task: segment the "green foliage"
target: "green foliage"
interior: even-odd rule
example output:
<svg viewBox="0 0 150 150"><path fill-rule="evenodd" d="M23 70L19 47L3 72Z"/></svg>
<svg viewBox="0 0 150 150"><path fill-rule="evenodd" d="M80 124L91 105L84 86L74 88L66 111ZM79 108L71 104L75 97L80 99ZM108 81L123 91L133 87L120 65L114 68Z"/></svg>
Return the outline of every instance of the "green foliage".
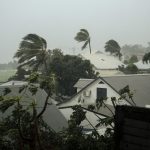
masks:
<svg viewBox="0 0 150 150"><path fill-rule="evenodd" d="M35 72L31 73L31 74L27 80L30 82L28 83L37 83L39 78L38 79L39 75L37 72Z"/></svg>
<svg viewBox="0 0 150 150"><path fill-rule="evenodd" d="M140 71L139 70L135 64L130 64L125 67L123 66L119 66L119 70L125 73L126 74L136 74Z"/></svg>
<svg viewBox="0 0 150 150"><path fill-rule="evenodd" d="M105 100L106 102L107 98L105 97L101 97L103 98L97 98L96 101L96 105L97 109L101 109L99 108L102 107L104 103Z"/></svg>
<svg viewBox="0 0 150 150"><path fill-rule="evenodd" d="M10 107L14 105L18 100L18 96L17 98L8 98L0 102L2 102L0 105L0 111L3 113Z"/></svg>
<svg viewBox="0 0 150 150"><path fill-rule="evenodd" d="M124 60L124 64L132 64L138 62L138 59L136 55L132 55L128 60Z"/></svg>
<svg viewBox="0 0 150 150"><path fill-rule="evenodd" d="M86 112L82 110L84 109L80 108L82 107L77 105L75 106L72 107L72 108L74 111L70 117L70 122L71 120L72 124L80 125L83 120L85 120L86 116L85 117Z"/></svg>
<svg viewBox="0 0 150 150"><path fill-rule="evenodd" d="M11 91L11 89L6 87L3 91L3 94L6 95L10 93Z"/></svg>
<svg viewBox="0 0 150 150"><path fill-rule="evenodd" d="M138 69L136 65L132 64L129 64L126 68L127 73L133 74L137 74L138 73Z"/></svg>
<svg viewBox="0 0 150 150"><path fill-rule="evenodd" d="M45 89L47 93L47 97L44 101L44 104L40 112L37 111L37 106L34 100L29 101L27 106L22 103L21 97L8 97L7 93L8 94L11 92L9 88L5 89L4 95L0 95L0 111L4 113L11 107L13 109L9 115L2 120L0 120L0 149L33 150L46 150L50 149L65 150L86 150L114 150L113 134L113 130L114 114L105 103L106 98L96 99L96 107L91 105L86 109L80 106L72 106L73 112L68 123L69 127L61 132L60 133L56 133L42 120L42 116L45 111L47 107L49 97L54 93L56 94L56 86L58 82L59 92L62 94L67 95L72 95L73 91L72 87L76 81L80 78L95 78L96 76L92 68L93 67L88 60L83 60L77 56L63 55L60 49L56 49L52 51L48 50L47 52L47 44L45 40L37 35L33 34L29 34L24 37L20 45L19 49L15 55L19 60L21 67L26 65L31 66L32 71L37 70L41 70L45 73L40 75L34 71L28 79L28 84L18 89L20 94L24 92L28 89L32 95L35 95L39 88ZM95 126L92 125L86 116L87 111L93 111L96 116L95 107L96 109L101 109L99 108L104 107L112 113L112 117L106 116L103 118L98 117L100 122ZM85 49L88 43L90 48L90 39L88 31L82 28L75 38L76 40L80 42L84 41L85 42L81 49ZM81 122L85 120L88 121L92 128L92 134L85 134L84 129L81 125ZM121 57L120 48L118 43L113 41L112 44L115 55ZM96 129L96 127L103 126L106 126L106 131L104 135L100 135ZM125 87L121 94L128 93L130 98L132 99L132 94L129 89L129 87ZM111 99L114 107L115 107L117 100L114 96ZM40 83L38 85L34 83ZM40 65L42 67L39 69ZM90 52L91 54L91 47Z"/></svg>
<svg viewBox="0 0 150 150"><path fill-rule="evenodd" d="M79 105L75 106L72 106L73 112L68 122L69 128L65 129L59 133L55 133L43 120L41 115L38 114L37 110L36 105L30 102L30 106L31 111L21 103L21 97L12 97L10 98L6 95L11 92L7 88L5 95L0 97L0 110L4 112L10 107L14 106L12 112L3 119L0 120L0 148L8 150L14 149L18 150L22 149L23 150L43 150L41 149L47 150L51 149L62 150L86 150L84 149L91 150L113 150L114 148L113 131L114 115L112 111L112 116L98 117L99 121L95 128L87 118L86 115L87 111L90 111L96 115L99 113L93 112L96 106L89 105L87 109ZM48 97L54 92L55 86L55 75L52 74L51 76L43 78L40 76L34 74L29 77L29 82L28 86L24 86L18 90L21 94L27 88L33 88L30 92L34 94L37 92L36 87L34 87L32 82L39 81L42 88L47 88L50 92ZM83 120L87 120L90 124L92 128L92 134L85 134L84 129L81 124ZM105 107L107 109L111 111L105 102L106 98L96 100L96 102L101 106L95 109L100 109L100 107ZM132 100L132 94L128 86L125 86L120 92L121 95L128 93L128 94ZM100 126L106 126L106 131L104 135L100 135L96 129L96 128ZM110 99L115 103L118 101L114 96ZM40 80L36 77L40 78ZM116 104L113 105L115 107Z"/></svg>
<svg viewBox="0 0 150 150"><path fill-rule="evenodd" d="M20 118L21 122L21 131L26 139L31 139L29 138L33 137L32 128L33 126L31 121L32 117L30 113L25 110L21 107L20 106L19 112L18 114L18 109L16 108L12 111L12 115L6 117L5 119L1 120L0 128L1 134L0 138L1 137L3 141L0 141L0 148L4 148L10 150L14 149L17 150L24 149L22 150L27 150L31 149L29 143L20 137L20 135L18 127L18 117ZM55 144L58 141L53 141L56 139L57 135L55 135L53 131L48 127L42 119L41 117L38 121L39 129L41 138L41 142L44 147L44 149L50 149L51 145ZM37 150L39 149L38 147Z"/></svg>
<svg viewBox="0 0 150 150"><path fill-rule="evenodd" d="M132 55L129 60L129 63L132 63L130 64L138 62L138 59L136 55Z"/></svg>
<svg viewBox="0 0 150 150"><path fill-rule="evenodd" d="M69 149L78 150L86 150L84 149L91 150L113 150L114 147L112 146L114 145L113 138L113 134L112 130L109 129L111 128L108 128L105 135L102 135L100 136L97 131L93 128L93 130L91 134L84 134L84 129L80 124L82 121L86 119L86 111L84 111L82 107L78 105L79 106L76 106L72 107L73 111L73 113L71 117L69 122L69 126L68 129L65 130L62 135L63 135L63 146L60 148L63 150L71 150Z"/></svg>
<svg viewBox="0 0 150 150"><path fill-rule="evenodd" d="M79 78L96 78L96 75L93 69L93 67L89 60L84 60L78 56L64 55L59 52L60 53L59 55L55 55L55 51L57 50L53 50L51 53L51 60L49 63L49 68L50 72L55 74L57 78L58 84L58 92L62 94L63 95L71 95L75 93L75 90L73 89L73 85L77 82Z"/></svg>
<svg viewBox="0 0 150 150"><path fill-rule="evenodd" d="M41 67L39 71L42 72L42 74L39 76L43 76L43 73L44 73L47 72L45 77L43 78L47 78L49 81L48 76L51 74L55 74L55 75L57 79L57 93L60 93L60 95L69 95L69 96L75 93L75 88L74 90L73 86L77 81L80 78L96 78L97 76L93 69L93 65L91 64L89 60L84 60L78 56L64 55L63 54L60 49L55 49L53 50L48 50L48 57L50 59L46 59L46 69L45 67ZM21 67L19 67L17 72L16 76L11 78L11 79L20 80L21 79L25 80L25 76L23 76L32 72L30 71L26 71ZM36 79L36 73L33 74L35 75L30 76L30 80L36 80L33 82L37 82ZM46 79L45 81L40 83L41 87L45 87L44 89L46 89L46 87L43 85L47 83Z"/></svg>
<svg viewBox="0 0 150 150"><path fill-rule="evenodd" d="M24 99L22 99L22 94L26 94L26 90L30 91L33 96L37 93L39 87L36 83L40 81L42 82L44 78L40 79L39 80L39 76L37 73L33 73L28 79L29 84L19 88L18 91L21 95L20 97L16 96L10 96L10 94L11 90L9 88L5 88L3 94L0 98L0 110L2 113L6 113L5 118L0 120L0 124L2 124L2 126L0 126L0 130L3 130L3 134L0 135L0 139L2 139L0 142L3 141L2 144L5 149L9 149L9 148L6 144L5 146L5 142L7 139L7 142L11 148L10 149L14 149L19 150L21 145L21 149L25 150L28 149L36 150L41 149L45 149L45 147L50 148L52 144L51 142L45 143L44 138L39 140L40 136L45 137L46 135L47 139L47 140L52 141L50 140L51 136L49 136L54 134L50 127L49 127L43 122L42 117L42 116L46 109L48 102L48 100L55 88L55 79L53 75L49 76L49 81L46 77L45 79L47 82L47 86L48 86L47 90L48 94L43 105L42 109L38 112L37 109L37 105L33 98L29 101L26 101L25 106L24 103ZM5 125L6 129L4 127ZM57 137L57 135L54 136Z"/></svg>
<svg viewBox="0 0 150 150"><path fill-rule="evenodd" d="M31 84L28 89L29 89L29 91L33 94L31 95L35 95L37 93L38 89L38 87L33 84Z"/></svg>
<svg viewBox="0 0 150 150"><path fill-rule="evenodd" d="M128 60L124 60L124 64L128 64L129 63Z"/></svg>
<svg viewBox="0 0 150 150"><path fill-rule="evenodd" d="M101 118L100 117L99 122L96 126L96 127L103 126L107 126L112 124L113 122L114 124L114 118L112 117L107 117L105 118Z"/></svg>

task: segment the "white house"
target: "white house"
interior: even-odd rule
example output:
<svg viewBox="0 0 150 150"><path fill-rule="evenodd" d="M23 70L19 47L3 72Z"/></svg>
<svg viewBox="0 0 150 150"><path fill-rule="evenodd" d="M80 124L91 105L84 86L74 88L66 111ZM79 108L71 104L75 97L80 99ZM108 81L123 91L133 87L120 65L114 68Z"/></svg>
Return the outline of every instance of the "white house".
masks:
<svg viewBox="0 0 150 150"><path fill-rule="evenodd" d="M126 75L116 76L100 77L96 79L79 79L79 81L73 86L77 88L77 92L73 97L72 95L71 99L62 103L58 104L58 106L66 118L68 120L72 112L72 110L68 108L69 109L62 109L67 106L80 105L86 108L90 105L96 105L96 99L99 98L103 97L107 97L107 100L105 101L106 107L102 107L98 110L94 111L98 111L101 115L98 115L103 118L104 117L103 115L112 116L114 112L114 108L111 99L111 97L116 97L117 99L120 97L119 90L123 88L128 85L130 89L133 94L133 98L134 102L129 99L125 98L127 99L117 101L118 106L119 105L136 105L142 107L149 106L150 104L150 99L149 95L150 87L150 74L143 74L141 75ZM98 119L94 114L94 113L88 112L87 114L87 118L94 124L92 125L96 125ZM84 127L89 126L88 122L83 122L83 124L82 124Z"/></svg>
<svg viewBox="0 0 150 150"><path fill-rule="evenodd" d="M28 88L23 90L20 94L19 91L20 87L21 87L28 84L27 82L19 81L11 81L0 85L0 95L3 95L3 92L5 88L8 88L12 91L6 96L10 97L14 97L18 96L21 97L21 101L19 102L24 106L22 107L28 108L26 107L30 108L30 106L33 101L36 103L37 111L40 112L43 108L45 100L47 96L47 94L43 89L39 88L38 89L37 93L34 95L32 95ZM62 129L67 127L68 125L67 121L63 115L56 106L53 102L56 102L51 98L49 98L48 103L46 110L43 115L43 118L46 123L54 130L57 132L62 130ZM9 110L4 113L5 114L0 113L1 118L5 117L10 114L13 109L13 107L10 107Z"/></svg>
<svg viewBox="0 0 150 150"><path fill-rule="evenodd" d="M142 60L139 61L135 63L134 64L139 68L137 69L144 70L150 70L150 63L146 63L145 61L144 64Z"/></svg>
<svg viewBox="0 0 150 150"><path fill-rule="evenodd" d="M112 102L111 103L111 98L112 96L118 98L120 97L119 93L108 84L103 78L100 77L96 79L81 79L73 86L77 88L77 94L74 95L70 100L57 105L60 109L60 110L64 115L67 120L69 120L71 115L73 111L71 108L66 108L66 106L80 105L86 108L90 105L92 105L96 106L96 99L99 98L106 97L108 98L105 103L107 107L103 107L98 110L94 110L94 111L100 113L95 115L95 113L87 111L86 114L87 119L90 121L93 126L96 126L98 123L99 118L104 118L107 116L112 116L114 112L114 108ZM85 130L90 132L91 129L92 131L92 127L87 120L84 120L81 125L83 126ZM102 134L103 134L106 128L103 126L99 127L96 129ZM126 101L118 101L118 104L122 105L125 104L130 104ZM66 109L63 109L64 108Z"/></svg>
<svg viewBox="0 0 150 150"><path fill-rule="evenodd" d="M107 98L107 101L105 103L112 106L111 97L116 97L118 99L120 96L120 94L108 83L104 80L105 79L100 77L96 79L79 79L78 82L73 86L77 88L77 94L76 94L68 101L64 102L58 105L63 106L70 106L78 104L81 105L91 105L91 104L95 105L96 103L96 99L99 98ZM126 104L129 102L123 101L119 101L118 104Z"/></svg>
<svg viewBox="0 0 150 150"><path fill-rule="evenodd" d="M90 54L86 52L82 52L79 56L83 58L83 59L87 59L91 61L90 62L94 65L94 69L95 71L100 73L100 76L104 76L105 74L105 76L112 75L119 75L124 74L118 70L118 66L120 66L124 65L119 59L118 57L113 56L108 53L104 53L100 51L97 51L97 52Z"/></svg>

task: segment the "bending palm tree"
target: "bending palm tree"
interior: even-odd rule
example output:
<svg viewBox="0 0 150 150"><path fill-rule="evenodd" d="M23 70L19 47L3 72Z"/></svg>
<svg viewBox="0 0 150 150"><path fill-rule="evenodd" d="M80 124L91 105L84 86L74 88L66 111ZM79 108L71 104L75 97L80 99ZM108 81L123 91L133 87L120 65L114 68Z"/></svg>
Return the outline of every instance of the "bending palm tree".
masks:
<svg viewBox="0 0 150 150"><path fill-rule="evenodd" d="M142 63L147 62L145 63L150 63L150 52L148 53L146 53L143 57L142 61L144 62Z"/></svg>
<svg viewBox="0 0 150 150"><path fill-rule="evenodd" d="M79 42L85 42L81 49L83 50L84 49L88 46L86 45L89 45L90 53L91 55L91 50L90 37L88 31L85 29L80 29L80 32L77 33L74 39Z"/></svg>
<svg viewBox="0 0 150 150"><path fill-rule="evenodd" d="M121 48L119 44L114 40L110 40L106 42L105 47L104 47L106 52L110 52L111 56L113 53L114 55L119 57L120 60L122 55L120 51L122 50L121 49Z"/></svg>
<svg viewBox="0 0 150 150"><path fill-rule="evenodd" d="M33 68L36 72L40 66L44 64L45 66L46 72L47 70L47 66L46 61L48 57L47 44L46 40L39 36L35 34L29 34L25 36L21 42L19 48L19 50L15 53L14 57L18 58L19 59L18 62L22 68L22 66L28 66L33 67Z"/></svg>

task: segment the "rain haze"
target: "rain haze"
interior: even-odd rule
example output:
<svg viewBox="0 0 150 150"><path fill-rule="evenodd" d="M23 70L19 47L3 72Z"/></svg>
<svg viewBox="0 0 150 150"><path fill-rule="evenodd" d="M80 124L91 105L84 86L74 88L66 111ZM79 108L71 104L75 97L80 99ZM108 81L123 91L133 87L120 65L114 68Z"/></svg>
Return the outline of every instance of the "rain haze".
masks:
<svg viewBox="0 0 150 150"><path fill-rule="evenodd" d="M104 49L105 42L111 39L116 40L121 46L125 44L139 44L146 45L150 40L150 35L149 31L150 23L149 17L150 11L150 0L0 0L0 19L1 23L0 32L0 53L1 51L0 59L0 63L6 63L13 60L13 54L17 51L20 42L22 38L26 35L30 33L35 33L42 37L46 39L49 49L60 48L64 53L75 54L79 53L80 51L81 44L80 44L74 40L75 35L81 28L85 28L89 31L91 38L91 44L93 50L99 50L103 51Z"/></svg>

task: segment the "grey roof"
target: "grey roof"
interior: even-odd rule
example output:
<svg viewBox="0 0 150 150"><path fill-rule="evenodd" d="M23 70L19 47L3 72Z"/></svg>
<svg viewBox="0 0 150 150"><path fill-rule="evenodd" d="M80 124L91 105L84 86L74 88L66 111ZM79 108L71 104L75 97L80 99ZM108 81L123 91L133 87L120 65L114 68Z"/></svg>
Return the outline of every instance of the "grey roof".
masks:
<svg viewBox="0 0 150 150"><path fill-rule="evenodd" d="M104 77L103 79L105 80L118 91L127 85L129 85L130 90L133 92L133 98L135 102L138 105L136 106L140 106L145 107L145 105L150 105L150 75L146 75L142 74L144 75L134 75L120 76Z"/></svg>
<svg viewBox="0 0 150 150"><path fill-rule="evenodd" d="M18 86L27 85L27 82L23 81L19 81L13 80L12 81L6 82L0 85L1 86L15 86L13 85Z"/></svg>
<svg viewBox="0 0 150 150"><path fill-rule="evenodd" d="M135 75L129 75L113 76L103 77L101 78L105 81L112 87L117 91L119 92L119 90L123 88L127 85L129 85L130 90L133 92L133 98L137 106L145 107L145 105L150 105L150 74L137 74ZM90 85L94 80L92 78L91 80L87 79L82 79L77 82L75 87L82 87L81 89L85 87Z"/></svg>
<svg viewBox="0 0 150 150"><path fill-rule="evenodd" d="M37 94L33 96L27 89L24 94L24 92L18 93L20 87L27 84L27 82L17 81L11 81L0 85L0 95L2 95L5 87L9 87L11 89L11 93L8 94L8 96L22 96L22 100L21 102L24 107L28 107L31 103L33 99L35 99L37 104L37 110L39 113L42 109L44 105L45 100L47 96L47 93L43 90L39 88L38 89ZM57 107L53 104L49 105L48 105L45 112L44 111L43 117L44 121L54 130L57 132L61 131L62 129L67 127L68 125L67 121L63 115ZM13 109L14 108L9 108L9 110L5 113L4 114L0 113L0 118L5 117L10 114ZM51 98L49 98L49 103L53 103L53 99Z"/></svg>
<svg viewBox="0 0 150 150"><path fill-rule="evenodd" d="M95 79L79 79L74 86L75 87L83 89L81 88L83 88L93 81Z"/></svg>
<svg viewBox="0 0 150 150"><path fill-rule="evenodd" d="M66 128L68 127L68 123L65 117L64 116L56 106L57 105L48 105L46 110L43 115L43 118L46 123L56 132L62 131L64 129L62 128Z"/></svg>

